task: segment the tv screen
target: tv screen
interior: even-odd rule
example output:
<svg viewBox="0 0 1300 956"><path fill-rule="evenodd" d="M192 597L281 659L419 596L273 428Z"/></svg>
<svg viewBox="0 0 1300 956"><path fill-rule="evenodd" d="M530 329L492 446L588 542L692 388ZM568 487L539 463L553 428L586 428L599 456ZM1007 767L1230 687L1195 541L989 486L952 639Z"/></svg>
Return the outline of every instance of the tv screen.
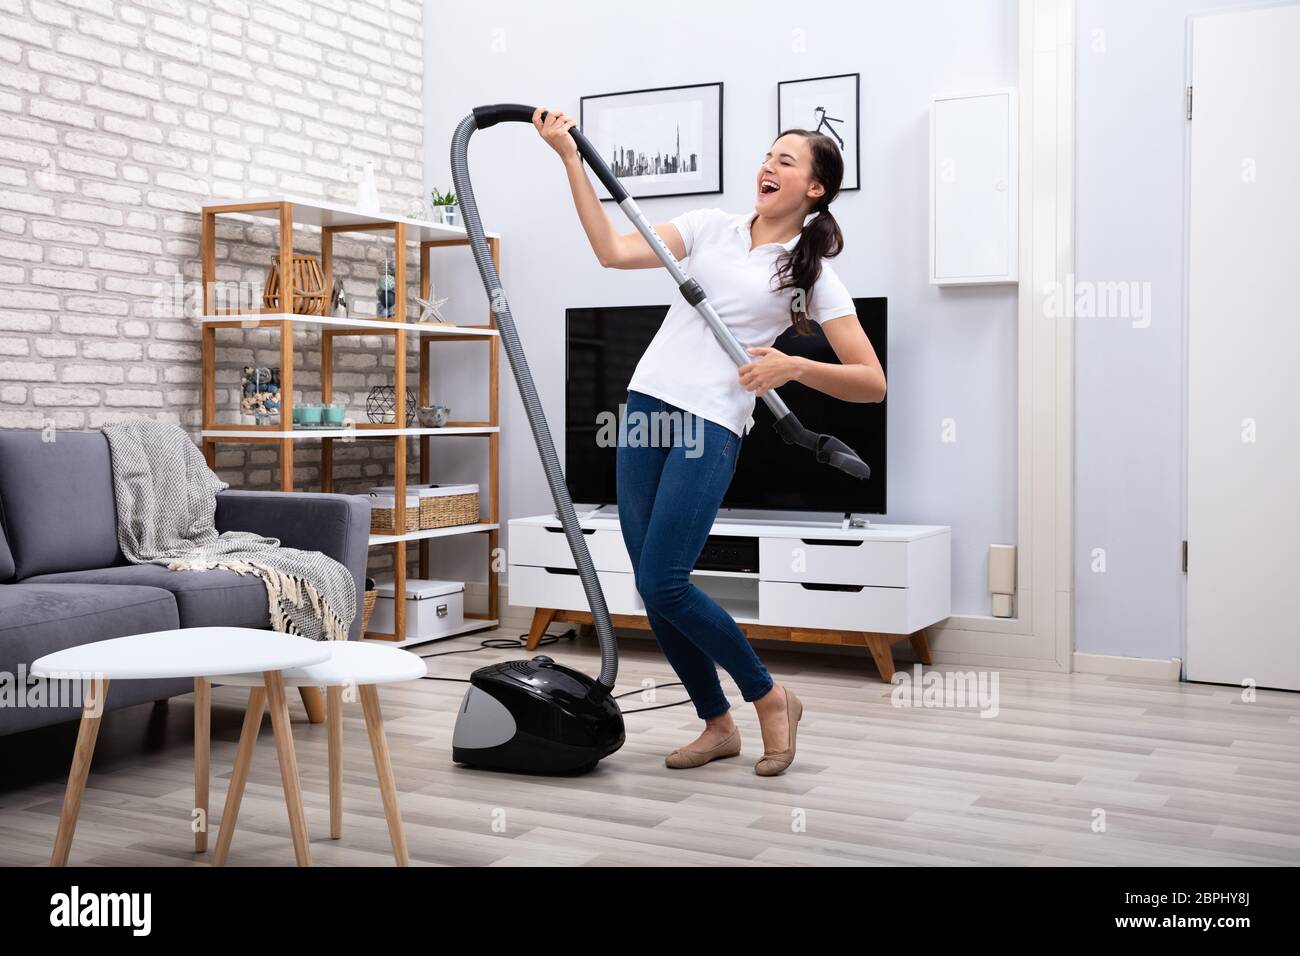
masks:
<svg viewBox="0 0 1300 956"><path fill-rule="evenodd" d="M806 428L840 438L871 467L871 477L864 482L816 461L811 451L784 443L773 429L773 417L762 397L755 400L754 425L742 442L737 468L721 507L748 510L848 512L877 515L886 513L886 402L875 404L845 402L792 381L777 391ZM573 501L586 504L616 504L616 448L596 442L601 422L626 402L627 385L639 360L667 313L667 305L567 309L565 466L566 482ZM858 319L887 373L887 302L885 298L854 298ZM772 344L784 353L837 364L839 360L818 326L812 336L797 336L792 326Z"/></svg>

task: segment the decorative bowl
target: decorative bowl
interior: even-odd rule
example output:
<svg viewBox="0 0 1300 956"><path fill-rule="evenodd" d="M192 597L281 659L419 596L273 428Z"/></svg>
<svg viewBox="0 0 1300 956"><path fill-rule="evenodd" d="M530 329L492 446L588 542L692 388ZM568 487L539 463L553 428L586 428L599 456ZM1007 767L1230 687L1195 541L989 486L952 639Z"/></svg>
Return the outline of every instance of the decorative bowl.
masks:
<svg viewBox="0 0 1300 956"><path fill-rule="evenodd" d="M430 428L442 427L449 420L450 408L444 405L421 406L416 413L421 427Z"/></svg>

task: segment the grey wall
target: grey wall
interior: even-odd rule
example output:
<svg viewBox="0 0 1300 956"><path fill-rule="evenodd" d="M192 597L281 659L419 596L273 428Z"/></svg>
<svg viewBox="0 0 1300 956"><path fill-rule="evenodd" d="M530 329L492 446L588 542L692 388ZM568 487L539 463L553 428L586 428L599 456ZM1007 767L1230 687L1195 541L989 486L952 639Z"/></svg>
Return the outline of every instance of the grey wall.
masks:
<svg viewBox="0 0 1300 956"><path fill-rule="evenodd" d="M1138 328L1130 318L1076 319L1075 646L1080 652L1164 659L1182 656L1183 577L1179 565L1183 530L1184 270L1183 266L1186 21L1190 14L1247 5L1233 0L1080 0L1077 10L1077 114L1076 275L1081 282L1150 282L1150 325ZM1094 570L1096 549L1104 549L1105 571Z"/></svg>
<svg viewBox="0 0 1300 956"><path fill-rule="evenodd" d="M642 206L654 222L703 205L742 211L752 208L754 174L776 130L776 85L779 80L861 72L862 190L842 194L834 207L848 241L836 267L854 295L890 298L889 515L890 522L950 524L954 530L954 612L987 614L985 549L989 543L1016 541L1016 295L1014 286L941 290L928 284L928 106L934 92L1017 84L1017 20L1015 0L943 0L921 4L828 2L665 5L621 9L611 18L609 4L582 0L557 7L527 2L461 3L427 0L425 69L427 174L432 185L449 186L448 141L455 123L474 105L496 101L539 102L577 116L580 96L698 82L724 81L725 194L646 200ZM537 385L562 454L564 308L580 306L668 302L673 287L661 271L623 272L600 269L577 222L559 161L528 126L505 126L477 135L471 153L479 204L487 227L503 233L502 273ZM502 377L504 518L550 512L552 503L509 371ZM450 397L473 390L483 366L458 355L441 366L436 380ZM449 252L442 275L453 301L484 301L472 268ZM955 419L957 442L943 443L941 431L945 419ZM451 560L439 573L474 573ZM441 477L460 478L452 461Z"/></svg>

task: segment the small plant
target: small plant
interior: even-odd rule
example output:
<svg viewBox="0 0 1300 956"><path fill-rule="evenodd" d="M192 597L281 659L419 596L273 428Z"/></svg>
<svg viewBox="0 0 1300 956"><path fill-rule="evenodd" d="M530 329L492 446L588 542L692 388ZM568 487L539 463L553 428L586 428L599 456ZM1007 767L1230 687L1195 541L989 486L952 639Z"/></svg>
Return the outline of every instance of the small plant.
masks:
<svg viewBox="0 0 1300 956"><path fill-rule="evenodd" d="M449 206L457 204L457 198L454 192L441 193L437 188L433 188L431 195L431 205L435 206Z"/></svg>

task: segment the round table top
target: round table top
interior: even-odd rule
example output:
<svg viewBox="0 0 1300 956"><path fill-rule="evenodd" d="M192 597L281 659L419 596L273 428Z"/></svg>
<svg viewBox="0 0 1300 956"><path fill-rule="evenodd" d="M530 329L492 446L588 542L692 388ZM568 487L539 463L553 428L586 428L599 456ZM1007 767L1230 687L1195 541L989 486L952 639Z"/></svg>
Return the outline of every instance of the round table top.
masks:
<svg viewBox="0 0 1300 956"><path fill-rule="evenodd" d="M372 643L353 641L324 642L332 654L329 659L318 663L284 670L282 676L286 686L313 686L320 687L350 685L360 686L404 682L418 679L427 675L427 666L422 658L406 650ZM263 685L263 676L259 671L240 674L222 676L215 681L224 685L259 687Z"/></svg>
<svg viewBox="0 0 1300 956"><path fill-rule="evenodd" d="M62 650L42 657L31 665L29 672L38 677L63 678L91 675L108 680L222 676L239 672L279 670L319 663L331 657L327 643L267 630L231 627L202 627L154 632L94 642Z"/></svg>

